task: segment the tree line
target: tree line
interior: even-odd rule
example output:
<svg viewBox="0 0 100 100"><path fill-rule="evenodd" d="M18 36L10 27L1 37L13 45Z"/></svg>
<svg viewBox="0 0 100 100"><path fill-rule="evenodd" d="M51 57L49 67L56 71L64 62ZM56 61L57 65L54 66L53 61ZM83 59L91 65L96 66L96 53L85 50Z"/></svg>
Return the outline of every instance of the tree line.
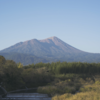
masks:
<svg viewBox="0 0 100 100"><path fill-rule="evenodd" d="M20 63L15 63L15 62L11 60L7 60L2 56L0 56L0 84L8 91L16 90L17 89L24 89L26 87L31 88L40 86L44 86L48 84L54 80L55 79L55 75L62 74L72 73L79 74L99 74L100 72L100 63L89 63L73 62L60 62L44 63L41 62L36 64L32 64L30 65L24 66Z"/></svg>
<svg viewBox="0 0 100 100"><path fill-rule="evenodd" d="M46 70L49 70L50 73L55 74L65 74L69 73L82 74L99 74L100 72L100 63L91 63L83 62L85 63L79 62L62 62L58 61L60 62L45 63L43 63L41 62L34 65L35 64L28 65L23 68L27 68L25 69L30 68L36 68L34 69L39 68L40 68L44 67L48 69Z"/></svg>

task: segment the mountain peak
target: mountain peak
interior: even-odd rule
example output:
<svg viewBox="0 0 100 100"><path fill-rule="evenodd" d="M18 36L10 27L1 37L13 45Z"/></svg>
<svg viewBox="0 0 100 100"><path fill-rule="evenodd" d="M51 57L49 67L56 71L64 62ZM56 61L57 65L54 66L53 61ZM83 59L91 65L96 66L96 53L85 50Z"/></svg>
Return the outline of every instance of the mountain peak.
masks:
<svg viewBox="0 0 100 100"><path fill-rule="evenodd" d="M18 59L22 58L21 57L25 57L25 63L28 61L32 61L33 64L34 60L36 59L40 59L39 58L37 58L33 59L32 55L33 56L34 55L41 58L43 58L41 57L46 58L46 60L44 59L45 62L47 59L51 61L51 58L53 58L52 62L53 61L56 61L57 58L57 60L66 61L86 61L87 63L87 59L89 61L93 60L94 61L94 58L98 60L95 60L96 62L100 62L100 55L98 56L96 55L95 57L94 54L87 53L77 49L66 43L60 39L54 36L52 37L51 37L41 40L34 39L23 42L18 43L12 46L1 51L0 52L0 53L5 55L6 52L7 58L9 53L11 58L12 56L13 55L13 58L14 57L16 56L16 52L17 53L19 54L17 54L19 57ZM23 55L25 55L25 56L20 56L20 54ZM12 54L14 54L15 53L15 55L14 55ZM29 55L28 57L27 54L28 55ZM30 56L30 58L29 59L29 57ZM27 60L26 62L26 60L27 59ZM39 61L41 60L42 61L41 59Z"/></svg>
<svg viewBox="0 0 100 100"><path fill-rule="evenodd" d="M40 40L35 39L29 40L21 43L17 43L19 44L13 46L12 48L12 46L1 51L2 52L16 52L21 53L32 54L38 56L42 56L46 55L44 56L50 55L54 55L52 56L59 55L65 55L67 53L74 53L81 52L81 51L69 45L58 38L54 36L52 37L50 37L46 39Z"/></svg>
<svg viewBox="0 0 100 100"><path fill-rule="evenodd" d="M49 43L53 42L62 41L60 39L54 36L52 37L47 38L39 41L42 42L48 42Z"/></svg>
<svg viewBox="0 0 100 100"><path fill-rule="evenodd" d="M57 39L59 39L55 36L52 37L46 38L48 39L54 39L52 40Z"/></svg>

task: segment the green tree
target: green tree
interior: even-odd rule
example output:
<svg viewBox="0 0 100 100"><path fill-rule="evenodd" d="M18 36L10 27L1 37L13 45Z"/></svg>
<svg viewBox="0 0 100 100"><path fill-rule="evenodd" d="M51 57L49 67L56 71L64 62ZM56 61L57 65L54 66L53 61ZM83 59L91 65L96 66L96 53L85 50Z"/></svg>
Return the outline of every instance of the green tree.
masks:
<svg viewBox="0 0 100 100"><path fill-rule="evenodd" d="M3 56L0 56L0 65L5 64L6 60Z"/></svg>

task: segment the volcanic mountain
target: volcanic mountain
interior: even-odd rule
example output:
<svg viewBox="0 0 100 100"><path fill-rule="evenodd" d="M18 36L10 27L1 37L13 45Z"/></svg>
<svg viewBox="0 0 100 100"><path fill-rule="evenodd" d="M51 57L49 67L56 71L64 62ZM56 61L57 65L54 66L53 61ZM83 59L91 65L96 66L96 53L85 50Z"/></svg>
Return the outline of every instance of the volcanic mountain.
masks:
<svg viewBox="0 0 100 100"><path fill-rule="evenodd" d="M2 52L7 52L5 53L10 52L15 52L19 53L30 54L35 55L40 57L41 56L53 56L55 57L61 55L65 55L67 53L71 53L69 54L76 53L81 53L83 52L69 45L56 37L52 37L50 38L49 38L42 40L33 39L28 41L18 43L12 46L1 51Z"/></svg>
<svg viewBox="0 0 100 100"><path fill-rule="evenodd" d="M90 62L99 62L100 60L100 54L94 54L85 52L75 48L64 42L58 38L56 37L51 37L43 40L40 40L34 39L23 42L18 43L10 47L0 51L0 54L3 55L4 55L4 53L8 54L9 55L13 53L13 54L16 53L18 54L19 52L19 56L21 54L25 55L24 54L28 56L28 58L30 54L31 58L33 56L39 58L37 59L41 58L46 59L42 61L46 61L49 62L49 60L52 61L59 61L57 60L64 61L75 61ZM8 58L9 60L9 57Z"/></svg>

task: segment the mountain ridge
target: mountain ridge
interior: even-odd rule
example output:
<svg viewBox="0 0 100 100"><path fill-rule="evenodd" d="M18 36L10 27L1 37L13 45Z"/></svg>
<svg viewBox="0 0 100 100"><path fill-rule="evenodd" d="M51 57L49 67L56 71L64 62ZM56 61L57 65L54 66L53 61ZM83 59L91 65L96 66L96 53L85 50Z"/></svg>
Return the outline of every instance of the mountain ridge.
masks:
<svg viewBox="0 0 100 100"><path fill-rule="evenodd" d="M33 58L32 59L36 58L34 62L36 62L36 59L39 60L37 59L43 58L40 60L39 61L49 62L61 60L59 61L74 61L89 62L100 62L100 54L91 53L85 52L74 47L66 43L58 38L54 36L52 37L41 40L33 39L22 42L20 42L14 45L0 51L0 54L7 53L9 54L7 55L12 55L13 52L13 56L14 56L17 52L20 58L20 54L22 54L22 58L23 60L25 56L29 58L30 60L31 58L31 54ZM12 57L12 61L14 58L14 57ZM7 58L6 54L5 57ZM16 57L18 58L17 54ZM45 60L48 59L47 61ZM34 54L34 58L33 56ZM32 63L32 61L30 62ZM10 58L11 60L11 57Z"/></svg>
<svg viewBox="0 0 100 100"><path fill-rule="evenodd" d="M35 54L32 52L35 52L35 47L40 53L42 49L43 50L45 51L46 52L44 53L49 52L49 55L51 52L51 55L58 52L59 50L59 53L64 52L64 53L69 52L69 53L76 52L84 52L80 50L75 48L76 47L73 47L66 43L56 37L51 37L46 39L40 40L34 39L23 42L18 43L14 45L3 50L0 51L3 52L15 52L24 53L22 52L26 53ZM30 53L30 52L32 49L33 51ZM25 50L21 49L24 48L25 48Z"/></svg>

